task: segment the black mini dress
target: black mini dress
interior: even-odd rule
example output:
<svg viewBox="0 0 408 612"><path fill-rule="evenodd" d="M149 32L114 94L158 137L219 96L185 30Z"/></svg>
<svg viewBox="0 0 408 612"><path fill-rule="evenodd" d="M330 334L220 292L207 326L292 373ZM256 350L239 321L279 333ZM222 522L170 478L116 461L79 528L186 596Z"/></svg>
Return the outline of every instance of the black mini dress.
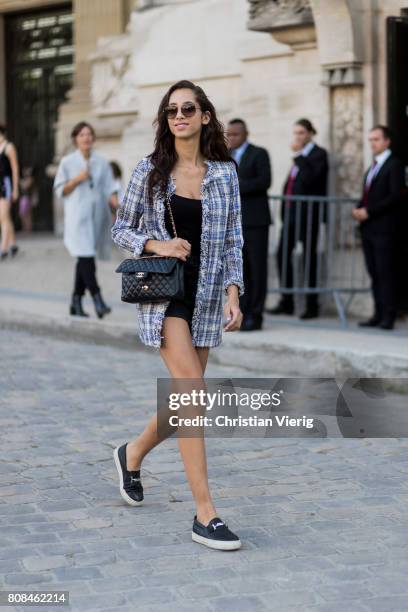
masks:
<svg viewBox="0 0 408 612"><path fill-rule="evenodd" d="M185 319L188 323L191 331L192 316L195 304L199 272L202 216L202 209L201 200L193 199L173 194L170 201L171 208L177 233L177 237L185 239L189 241L191 245L191 253L184 264L184 277L185 295L183 299L179 300L174 299L170 301L164 316L173 316ZM167 204L166 203L165 214L165 222L166 228L172 238L175 237Z"/></svg>

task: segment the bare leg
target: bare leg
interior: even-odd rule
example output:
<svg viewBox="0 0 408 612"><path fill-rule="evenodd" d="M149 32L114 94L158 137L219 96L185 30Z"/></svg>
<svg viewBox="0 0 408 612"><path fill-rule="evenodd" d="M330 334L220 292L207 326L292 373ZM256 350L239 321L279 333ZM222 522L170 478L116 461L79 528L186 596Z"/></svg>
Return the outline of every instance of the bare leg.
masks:
<svg viewBox="0 0 408 612"><path fill-rule="evenodd" d="M157 414L155 414L150 420L141 434L134 440L128 443L126 449L126 461L128 470L132 471L140 469L141 464L145 456L156 446L161 442L168 437L167 435L159 436L157 432L158 431ZM174 432L169 431L169 435Z"/></svg>
<svg viewBox="0 0 408 612"><path fill-rule="evenodd" d="M9 217L9 248L13 246L16 246L16 238L14 226L11 216L11 212L10 210Z"/></svg>
<svg viewBox="0 0 408 612"><path fill-rule="evenodd" d="M0 214L1 236L1 252L7 252L10 244L10 226L11 222L10 217L10 204L8 200L4 198L0 198Z"/></svg>
<svg viewBox="0 0 408 612"><path fill-rule="evenodd" d="M204 347L198 351L193 347L187 323L182 319L169 317L165 319L164 330L164 345L161 351L162 356L170 373L173 378L194 379L201 379L204 373L203 368L207 361L209 349ZM191 490L197 506L197 519L205 525L217 514L209 490L204 436L186 437L178 436L178 444Z"/></svg>
<svg viewBox="0 0 408 612"><path fill-rule="evenodd" d="M140 469L143 459L152 449L163 441L167 436L159 437L157 433L157 414L155 414L146 426L143 432L134 440L128 443L126 450L126 454L127 468L131 471ZM209 349L204 347L196 347L192 347L190 339L189 345L194 349L198 357L201 367L201 373L198 377L204 376L209 354ZM167 317L164 319L166 328L167 326L166 320L170 319L175 320L177 328L181 320L174 317ZM185 333L185 326L189 335L188 327L182 323L182 328Z"/></svg>
<svg viewBox="0 0 408 612"><path fill-rule="evenodd" d="M204 347L195 348L192 344L190 332L185 320L175 317L165 317L163 327L164 342L160 351L163 359L170 373L173 378L199 379L203 377L208 359L209 349ZM197 519L205 525L217 514L209 491L205 447L204 437L181 437L177 439L192 493L197 505ZM155 415L150 421L145 429L137 439L128 445L127 461L129 470L139 469L143 457L153 448L162 441L157 434L157 416Z"/></svg>
<svg viewBox="0 0 408 612"><path fill-rule="evenodd" d="M27 212L24 215L20 216L22 224L23 231L27 233L31 233L32 231L32 214L31 210Z"/></svg>
<svg viewBox="0 0 408 612"><path fill-rule="evenodd" d="M6 199L0 199L0 220L2 237L1 244L1 252L7 252L11 246L15 246L16 244L15 232L14 227L11 216L11 202Z"/></svg>

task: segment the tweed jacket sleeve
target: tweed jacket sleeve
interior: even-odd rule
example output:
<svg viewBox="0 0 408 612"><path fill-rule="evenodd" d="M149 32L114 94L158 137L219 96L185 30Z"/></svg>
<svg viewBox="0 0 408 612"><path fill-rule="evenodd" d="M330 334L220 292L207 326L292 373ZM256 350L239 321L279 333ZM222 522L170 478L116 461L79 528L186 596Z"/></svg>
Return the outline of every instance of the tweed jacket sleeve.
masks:
<svg viewBox="0 0 408 612"><path fill-rule="evenodd" d="M144 210L144 205L146 184L146 179L148 172L146 157L137 164L134 170L117 214L116 220L111 230L112 239L121 248L131 251L134 256L139 256L143 252L145 243L150 237L140 229L140 223Z"/></svg>
<svg viewBox="0 0 408 612"><path fill-rule="evenodd" d="M238 293L240 297L244 292L242 252L243 244L242 220L241 215L241 205L238 176L234 165L231 161L230 188L230 193L227 224L223 251L224 273L224 279L223 284L225 292L232 283L238 286Z"/></svg>

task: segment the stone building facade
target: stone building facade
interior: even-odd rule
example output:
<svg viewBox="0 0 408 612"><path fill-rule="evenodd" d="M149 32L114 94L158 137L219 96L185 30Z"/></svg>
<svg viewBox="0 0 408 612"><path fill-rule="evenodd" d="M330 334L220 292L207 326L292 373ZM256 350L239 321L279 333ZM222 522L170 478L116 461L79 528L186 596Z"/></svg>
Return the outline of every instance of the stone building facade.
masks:
<svg viewBox="0 0 408 612"><path fill-rule="evenodd" d="M331 192L356 196L360 190L362 172L370 157L366 141L367 130L376 122L391 122L399 134L399 148L408 166L406 102L398 107L394 100L405 97L406 87L400 59L408 56L404 33L407 26L408 0L74 0L71 7L73 18L73 85L60 108L55 130L55 161L68 150L70 129L75 121L84 118L94 123L98 134L98 147L108 158L118 160L123 167L125 182L137 161L152 149L154 132L151 124L160 99L168 86L178 79L187 78L203 86L216 106L223 121L239 115L248 122L251 141L266 147L271 154L274 175L272 192L279 193L290 163L289 145L293 121L302 116L309 117L318 129L317 141L331 151ZM39 0L0 0L0 49L4 48L2 23L10 12L70 5L64 2ZM0 120L6 116L5 97L0 94ZM58 206L54 215L54 226L60 230ZM0 68L8 60L0 53Z"/></svg>
<svg viewBox="0 0 408 612"><path fill-rule="evenodd" d="M52 182L52 162L62 155L69 147L68 135L73 124L80 119L92 117L92 108L90 82L91 78L91 66L88 56L95 50L99 37L120 35L124 32L131 12L136 0L20 0L0 0L0 122L7 124L9 136L17 145L22 166L31 166L35 168L37 181L40 192L40 204L35 213L35 228L43 230L60 229L60 212L56 216L53 211Z"/></svg>
<svg viewBox="0 0 408 612"><path fill-rule="evenodd" d="M279 191L288 169L290 136L293 120L306 115L317 125L319 141L330 150L332 161L332 193L354 195L360 192L362 172L370 157L366 142L366 131L376 122L389 122L387 65L398 59L390 57L387 19L406 20L407 0L189 0L182 2L146 0L132 14L126 33L100 41L92 59L92 101L94 114L113 130L118 129L117 139L105 144L106 151L122 160L127 176L135 162L152 148L152 120L160 98L168 85L180 78L190 78L204 87L218 108L223 121L237 115L244 117L249 124L252 140L264 146L270 151L274 169L273 192ZM403 115L393 121L405 121Z"/></svg>

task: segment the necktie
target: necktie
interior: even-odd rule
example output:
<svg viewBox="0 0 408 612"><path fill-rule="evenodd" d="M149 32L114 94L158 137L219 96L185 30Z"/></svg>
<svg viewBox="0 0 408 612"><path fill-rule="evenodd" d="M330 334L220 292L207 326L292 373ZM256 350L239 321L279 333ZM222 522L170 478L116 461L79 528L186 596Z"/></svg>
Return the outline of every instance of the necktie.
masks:
<svg viewBox="0 0 408 612"><path fill-rule="evenodd" d="M364 187L364 191L362 200L363 206L367 207L368 203L368 196L371 186L375 173L375 169L377 165L377 161L375 159L367 175L366 181Z"/></svg>
<svg viewBox="0 0 408 612"><path fill-rule="evenodd" d="M285 191L285 195L291 196L293 193L293 189L296 178L296 173L294 172L295 164L291 169L286 185ZM292 202L288 199L285 203L286 207L288 208L290 207Z"/></svg>

